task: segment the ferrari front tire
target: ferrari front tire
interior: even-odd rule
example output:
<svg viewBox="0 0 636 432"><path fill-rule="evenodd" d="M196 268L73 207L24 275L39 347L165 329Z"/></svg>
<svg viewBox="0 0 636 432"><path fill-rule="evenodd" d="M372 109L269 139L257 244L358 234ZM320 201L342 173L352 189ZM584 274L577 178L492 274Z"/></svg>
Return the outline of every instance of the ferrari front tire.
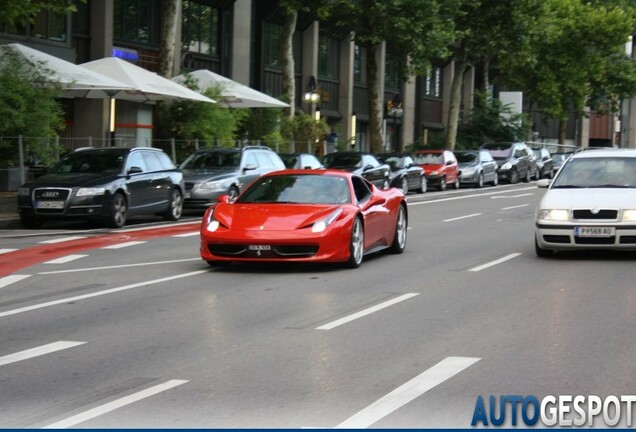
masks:
<svg viewBox="0 0 636 432"><path fill-rule="evenodd" d="M397 218L394 239L389 249L389 253L399 254L403 253L406 245L407 237L407 214L404 205L400 205Z"/></svg>
<svg viewBox="0 0 636 432"><path fill-rule="evenodd" d="M349 259L346 263L347 267L352 268L358 268L361 264L363 259L364 253L364 230L362 222L360 218L356 217L353 222L352 227L350 239L350 255Z"/></svg>

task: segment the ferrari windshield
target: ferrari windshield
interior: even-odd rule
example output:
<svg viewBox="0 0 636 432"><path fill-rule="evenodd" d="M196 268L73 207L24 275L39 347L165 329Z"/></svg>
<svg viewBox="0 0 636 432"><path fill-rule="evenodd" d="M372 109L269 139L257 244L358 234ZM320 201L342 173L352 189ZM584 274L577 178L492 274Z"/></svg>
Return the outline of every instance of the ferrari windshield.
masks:
<svg viewBox="0 0 636 432"><path fill-rule="evenodd" d="M236 203L270 203L293 204L342 204L352 202L347 178L339 176L327 175L276 175L263 177L256 181L237 199Z"/></svg>
<svg viewBox="0 0 636 432"><path fill-rule="evenodd" d="M608 157L596 158L583 158L573 159L567 162L562 168L558 176L553 183L552 188L636 188L636 158L616 157Z"/></svg>
<svg viewBox="0 0 636 432"><path fill-rule="evenodd" d="M241 158L241 153L238 151L206 151L202 152L197 152L192 154L181 164L180 169L202 170L209 169L235 169L239 167Z"/></svg>

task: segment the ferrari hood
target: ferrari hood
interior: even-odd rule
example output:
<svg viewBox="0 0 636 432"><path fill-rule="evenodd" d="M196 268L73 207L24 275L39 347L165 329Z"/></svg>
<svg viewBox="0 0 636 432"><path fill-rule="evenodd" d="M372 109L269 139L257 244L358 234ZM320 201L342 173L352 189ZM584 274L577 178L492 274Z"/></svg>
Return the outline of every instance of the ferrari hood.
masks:
<svg viewBox="0 0 636 432"><path fill-rule="evenodd" d="M226 227L237 230L280 231L291 231L310 226L315 222L327 216L341 205L315 205L293 204L220 204L215 208L214 218Z"/></svg>

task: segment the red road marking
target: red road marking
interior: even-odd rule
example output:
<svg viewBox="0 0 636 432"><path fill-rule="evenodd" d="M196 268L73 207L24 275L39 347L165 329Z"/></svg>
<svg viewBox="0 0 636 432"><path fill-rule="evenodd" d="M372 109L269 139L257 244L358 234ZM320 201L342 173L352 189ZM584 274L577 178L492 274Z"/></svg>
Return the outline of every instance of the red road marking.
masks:
<svg viewBox="0 0 636 432"><path fill-rule="evenodd" d="M12 274L24 268L74 253L135 240L146 240L190 232L200 227L200 221L194 223L162 228L151 228L135 231L108 234L82 239L72 240L62 243L41 245L0 255L0 278Z"/></svg>

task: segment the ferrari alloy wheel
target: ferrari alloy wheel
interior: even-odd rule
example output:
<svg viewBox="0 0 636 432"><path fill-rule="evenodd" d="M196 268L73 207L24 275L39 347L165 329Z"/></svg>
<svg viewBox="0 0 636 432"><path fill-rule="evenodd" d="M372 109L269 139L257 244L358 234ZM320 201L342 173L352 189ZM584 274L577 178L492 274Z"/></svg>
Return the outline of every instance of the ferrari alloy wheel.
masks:
<svg viewBox="0 0 636 432"><path fill-rule="evenodd" d="M350 243L350 257L347 262L347 266L351 268L356 268L360 266L362 262L364 253L364 230L363 225L361 219L357 217L354 221L352 227Z"/></svg>
<svg viewBox="0 0 636 432"><path fill-rule="evenodd" d="M118 192L113 196L112 203L110 222L110 226L116 228L120 228L124 226L126 222L127 212L127 204L126 199L122 193Z"/></svg>
<svg viewBox="0 0 636 432"><path fill-rule="evenodd" d="M173 189L171 193L169 205L166 211L163 216L164 219L170 221L176 221L180 219L182 213L183 201L181 192L177 189Z"/></svg>
<svg viewBox="0 0 636 432"><path fill-rule="evenodd" d="M398 212L398 217L397 217L395 234L393 242L389 250L391 253L400 254L404 251L406 245L407 237L407 217L406 210L404 205L400 205Z"/></svg>
<svg viewBox="0 0 636 432"><path fill-rule="evenodd" d="M409 191L408 180L405 175L401 180L401 184L400 188L405 196L408 192Z"/></svg>

